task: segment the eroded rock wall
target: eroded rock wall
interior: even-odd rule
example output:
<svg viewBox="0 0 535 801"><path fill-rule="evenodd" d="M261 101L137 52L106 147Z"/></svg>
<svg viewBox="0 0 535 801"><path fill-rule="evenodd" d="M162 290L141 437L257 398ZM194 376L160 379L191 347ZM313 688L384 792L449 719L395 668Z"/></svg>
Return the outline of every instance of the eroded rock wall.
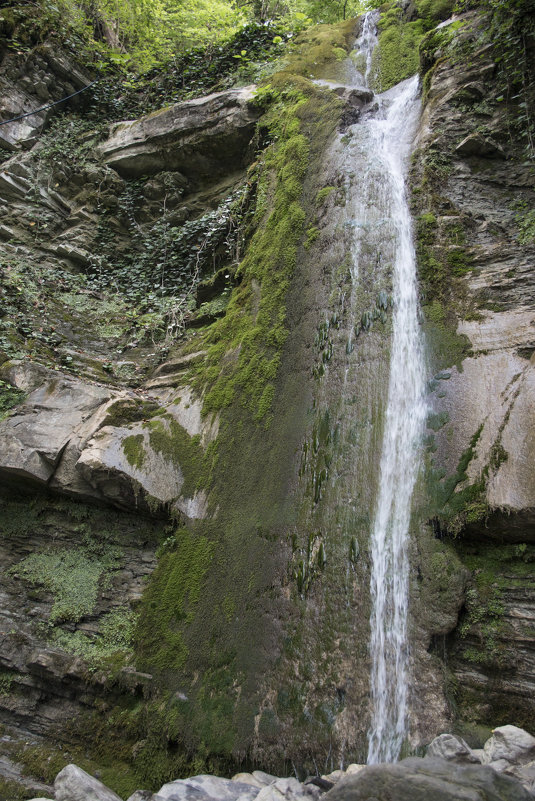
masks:
<svg viewBox="0 0 535 801"><path fill-rule="evenodd" d="M441 632L432 626L431 658L442 662L451 715L467 723L503 723L513 715L521 726L533 720L534 667L532 561L534 557L533 508L535 504L533 465L535 297L533 287L535 240L527 225L535 197L535 182L528 122L522 120L522 108L533 104L532 56L526 60L524 83L516 84L504 66L499 41L489 36L490 18L472 11L427 36L421 48L424 71L424 106L413 170L413 195L424 314L434 378L431 385L432 412L429 422L422 517L428 519L436 537L450 549L449 570L457 574L467 567L471 574L465 591L457 595L463 609L456 628L452 618ZM534 53L526 16L524 33L528 53ZM438 605L452 591L444 586L437 596Z"/></svg>

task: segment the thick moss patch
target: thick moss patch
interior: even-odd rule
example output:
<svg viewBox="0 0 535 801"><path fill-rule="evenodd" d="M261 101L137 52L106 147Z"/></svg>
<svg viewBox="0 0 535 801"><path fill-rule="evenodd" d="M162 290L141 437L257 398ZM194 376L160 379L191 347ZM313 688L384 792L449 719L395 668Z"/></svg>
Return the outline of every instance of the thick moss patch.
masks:
<svg viewBox="0 0 535 801"><path fill-rule="evenodd" d="M426 32L450 15L454 5L454 0L417 0L409 6L410 14L395 0L381 4L380 11L378 46L373 55L372 63L373 87L375 91L383 92L405 79L417 74L420 65L419 46Z"/></svg>
<svg viewBox="0 0 535 801"><path fill-rule="evenodd" d="M176 670L182 668L188 653L183 637L182 628L192 622L202 587L202 583L212 555L213 547L205 537L196 537L185 529L179 529L174 536L174 541L168 543L168 549L163 553L151 582L144 596L137 634L138 651L142 665L149 670Z"/></svg>

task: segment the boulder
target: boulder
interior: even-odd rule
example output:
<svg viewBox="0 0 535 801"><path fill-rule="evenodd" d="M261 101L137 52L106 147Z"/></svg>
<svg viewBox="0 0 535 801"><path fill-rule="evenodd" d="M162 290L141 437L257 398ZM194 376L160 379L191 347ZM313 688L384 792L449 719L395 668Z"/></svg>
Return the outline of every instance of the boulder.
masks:
<svg viewBox="0 0 535 801"><path fill-rule="evenodd" d="M248 784L254 787L261 788L266 786L266 782L263 782L254 776L250 773L243 772L236 774L232 777L232 781Z"/></svg>
<svg viewBox="0 0 535 801"><path fill-rule="evenodd" d="M535 760L522 766L510 766L505 770L505 774L513 776L519 780L524 787L535 795Z"/></svg>
<svg viewBox="0 0 535 801"><path fill-rule="evenodd" d="M189 179L209 178L213 180L243 165L245 154L260 113L251 103L254 86L241 89L230 90L179 103L135 120L123 122L113 127L109 139L100 146L100 154L105 162L124 177L134 178L157 173L163 170L179 171Z"/></svg>
<svg viewBox="0 0 535 801"><path fill-rule="evenodd" d="M485 743L483 760L484 764L491 764L494 768L495 762L501 765L494 769L503 770L510 764L524 764L532 761L535 757L535 738L524 730L512 725L506 725L493 730L491 738Z"/></svg>
<svg viewBox="0 0 535 801"><path fill-rule="evenodd" d="M121 801L120 797L95 778L90 775L74 764L69 764L57 775L54 784L56 801Z"/></svg>
<svg viewBox="0 0 535 801"><path fill-rule="evenodd" d="M291 777L289 778L279 778L262 788L256 797L256 801L280 801L296 799L300 799L306 796L313 795L315 792L308 793L306 789L301 784L297 779Z"/></svg>
<svg viewBox="0 0 535 801"><path fill-rule="evenodd" d="M473 752L462 738L454 735L445 733L435 738L430 744L427 749L426 755L429 757L437 757L448 760L452 760L461 763L473 763L480 764L481 760Z"/></svg>
<svg viewBox="0 0 535 801"><path fill-rule="evenodd" d="M174 781L163 785L157 793L153 795L151 801L253 801L259 793L259 789L249 784L222 778L206 775L200 775L186 779Z"/></svg>
<svg viewBox="0 0 535 801"><path fill-rule="evenodd" d="M347 776L323 797L327 801L533 801L533 796L513 778L499 774L487 766L479 765L459 765L449 760L425 757L427 758L408 758L396 764L384 764L369 766L356 775Z"/></svg>
<svg viewBox="0 0 535 801"><path fill-rule="evenodd" d="M142 790L138 790L130 796L126 801L150 801L153 794L149 791Z"/></svg>

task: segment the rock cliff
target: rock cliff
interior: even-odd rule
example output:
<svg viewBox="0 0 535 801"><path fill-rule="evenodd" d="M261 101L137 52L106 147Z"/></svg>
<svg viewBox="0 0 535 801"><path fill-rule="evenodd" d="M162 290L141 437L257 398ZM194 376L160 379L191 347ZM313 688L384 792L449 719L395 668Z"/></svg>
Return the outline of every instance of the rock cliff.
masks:
<svg viewBox="0 0 535 801"><path fill-rule="evenodd" d="M353 21L304 33L284 66L262 87L221 91L108 126L88 111L5 130L8 151L0 167L1 308L0 361L1 598L0 711L5 725L18 727L30 744L9 742L5 750L50 784L60 766L50 737L70 749L91 747L91 770L102 764L106 783L122 794L199 770L228 772L241 760L279 768L289 758L302 771L363 758L369 718L369 536L377 489L393 308L390 239L376 239L353 261L359 203L373 203L378 179L359 139L358 122L376 111L372 92L343 86L361 80L358 59L348 57L361 23ZM459 727L474 745L483 726L511 722L530 727L535 693L532 568L535 495L532 433L535 332L533 201L535 185L521 102L508 92L484 15L472 10L447 21L447 2L421 43L422 114L412 166L411 186L430 376L425 463L414 502L411 560L411 747L419 747L447 728ZM8 52L1 68L17 110L69 91L63 54L16 63ZM416 3L382 8L389 25L395 12L402 42L423 26ZM379 86L388 81L390 44L380 36ZM73 89L90 79L73 65Z"/></svg>

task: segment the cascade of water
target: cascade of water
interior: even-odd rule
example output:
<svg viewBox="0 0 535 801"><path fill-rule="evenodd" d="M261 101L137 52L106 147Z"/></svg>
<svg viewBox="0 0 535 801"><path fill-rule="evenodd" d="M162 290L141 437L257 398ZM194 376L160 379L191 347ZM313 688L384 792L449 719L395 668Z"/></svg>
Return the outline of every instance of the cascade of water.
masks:
<svg viewBox="0 0 535 801"><path fill-rule="evenodd" d="M380 469L379 489L371 542L372 567L371 582L372 613L371 618L371 691L373 708L369 739L368 763L397 760L406 733L408 673L407 619L408 615L408 536L412 495L418 470L418 447L426 412L424 397L424 362L418 322L418 301L416 271L411 220L405 189L406 162L409 155L418 106L418 81L415 77L401 85L383 121L376 120L377 142L385 168L385 181L388 186L390 214L395 236L395 254L393 267L394 311L389 386Z"/></svg>
<svg viewBox="0 0 535 801"><path fill-rule="evenodd" d="M407 620L408 616L408 535L412 494L418 470L419 442L426 413L424 397L424 362L418 322L418 298L412 226L405 185L407 165L419 112L419 88L416 76L377 97L378 111L353 127L353 148L365 170L360 176L363 188L352 209L355 219L355 236L352 275L356 287L360 257L373 250L386 255L391 262L394 305L388 396L385 416L377 501L371 539L371 686L372 716L369 734L368 764L397 760L407 729L408 658ZM369 80L376 37L377 11L366 14L357 46L361 60L366 62L365 83Z"/></svg>
<svg viewBox="0 0 535 801"><path fill-rule="evenodd" d="M379 12L375 10L365 14L360 35L355 45L355 50L365 59L365 69L363 73L363 77L365 86L369 86L369 80L372 68L372 60L373 52L378 42L377 35L377 24L379 17Z"/></svg>

